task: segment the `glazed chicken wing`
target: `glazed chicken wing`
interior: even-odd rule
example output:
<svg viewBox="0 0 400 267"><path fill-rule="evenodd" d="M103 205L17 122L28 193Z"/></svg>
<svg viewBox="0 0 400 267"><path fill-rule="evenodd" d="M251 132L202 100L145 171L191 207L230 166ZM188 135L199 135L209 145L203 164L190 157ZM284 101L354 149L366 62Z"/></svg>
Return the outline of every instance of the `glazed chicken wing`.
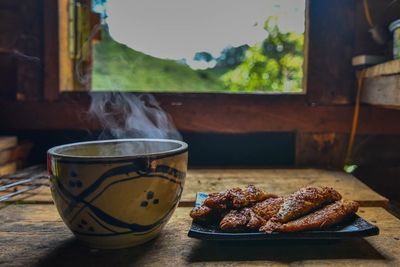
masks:
<svg viewBox="0 0 400 267"><path fill-rule="evenodd" d="M213 218L221 218L231 209L238 209L250 206L256 203L272 197L276 197L275 195L269 194L258 188L252 185L250 185L243 189L239 188L233 188L222 192L216 193L211 193L205 200L202 206L194 208L189 215L194 219L200 221L208 221ZM236 213L235 216L239 216Z"/></svg>
<svg viewBox="0 0 400 267"><path fill-rule="evenodd" d="M210 194L206 200L204 201L204 205L217 210L224 210L228 208L238 209L240 208L249 206L257 202L259 202L271 197L276 197L275 195L269 194L258 188L252 185L248 185L245 189L237 188L233 188L222 192Z"/></svg>
<svg viewBox="0 0 400 267"><path fill-rule="evenodd" d="M341 195L337 191L332 188L328 187L307 187L301 189L287 197L284 201L276 216L272 218L275 221L284 223L289 221L300 217L322 206L336 201L341 199Z"/></svg>
<svg viewBox="0 0 400 267"><path fill-rule="evenodd" d="M266 223L264 219L258 216L249 208L245 208L238 210L231 210L228 214L224 216L219 225L221 230L228 231L236 231L250 229L255 230L259 229L262 225Z"/></svg>
<svg viewBox="0 0 400 267"><path fill-rule="evenodd" d="M285 199L280 208L277 214L270 219L267 224L263 226L263 231L271 232L280 227L281 224L285 223L298 218L311 212L319 208L324 205L329 204L336 201L341 199L341 195L337 191L332 188L328 187L307 187L301 189L290 195Z"/></svg>
<svg viewBox="0 0 400 267"><path fill-rule="evenodd" d="M231 210L228 214L224 216L220 223L220 229L227 231L236 231L245 229L258 230L262 226L272 217L279 211L280 206L283 202L283 198L279 197L275 198L269 198L261 202L256 203L253 207L240 209L241 210Z"/></svg>
<svg viewBox="0 0 400 267"><path fill-rule="evenodd" d="M260 217L267 221L277 214L284 200L282 197L278 197L274 198L269 198L261 202L257 203L252 207L251 208L254 213Z"/></svg>
<svg viewBox="0 0 400 267"><path fill-rule="evenodd" d="M215 218L215 215L212 209L204 205L194 207L190 213L190 215L194 220L201 221L210 221Z"/></svg>
<svg viewBox="0 0 400 267"><path fill-rule="evenodd" d="M280 225L272 231L283 232L295 232L308 230L312 230L324 228L334 225L340 222L349 217L357 212L359 205L357 202L351 201L337 201L320 209L312 213L295 220ZM261 226L260 231L270 230L265 228Z"/></svg>

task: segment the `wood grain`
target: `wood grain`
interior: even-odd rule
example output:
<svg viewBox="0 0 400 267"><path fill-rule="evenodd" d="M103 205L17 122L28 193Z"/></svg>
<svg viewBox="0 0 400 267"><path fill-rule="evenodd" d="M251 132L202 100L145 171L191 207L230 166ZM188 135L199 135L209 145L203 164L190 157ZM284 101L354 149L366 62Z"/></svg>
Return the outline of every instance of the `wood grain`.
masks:
<svg viewBox="0 0 400 267"><path fill-rule="evenodd" d="M364 103L386 107L394 107L400 109L400 74L396 75L384 76L369 78L365 79L364 84L362 91L361 100ZM400 63L399 65L399 73L400 71Z"/></svg>
<svg viewBox="0 0 400 267"><path fill-rule="evenodd" d="M352 239L337 241L322 240L306 241L243 242L237 243L223 243L203 242L186 237L191 220L188 214L191 208L178 208L167 225L158 238L144 245L127 249L113 250L99 250L87 248L77 241L63 223L53 205L17 205L3 208L0 213L0 234L2 241L0 245L0 261L3 266L153 266L282 266L302 265L331 266L396 266L400 264L400 221L381 208L361 208L359 212L360 216L380 227L380 235L363 239Z"/></svg>
<svg viewBox="0 0 400 267"><path fill-rule="evenodd" d="M367 68L365 71L364 77L366 78L370 78L380 76L399 74L400 74L400 59L395 59L397 60L392 60L385 63L380 64Z"/></svg>
<svg viewBox="0 0 400 267"><path fill-rule="evenodd" d="M325 132L348 133L351 127L351 120L354 108L352 105L334 106L311 106L306 103L305 96L297 95L238 95L190 94L155 94L156 99L160 102L162 107L170 114L179 130L190 132L240 133L263 132L315 132L320 133ZM86 93L65 94L63 99L53 102L29 102L25 103L11 102L1 102L0 116L2 120L0 130L62 130L71 129L98 130L102 129L101 125L88 116L88 107L90 103L90 96ZM400 134L400 127L398 121L400 110L383 109L378 107L366 106L361 107L358 134Z"/></svg>
<svg viewBox="0 0 400 267"><path fill-rule="evenodd" d="M346 173L314 169L196 169L192 169L188 171L180 206L193 206L197 192L215 192L222 191L235 186L243 187L249 184L254 184L270 192L281 195L285 195L293 192L302 187L309 185L320 185L331 186L335 188L342 194L344 198L351 199L358 201L364 206L373 206L388 207L388 199L375 192L354 177ZM12 202L18 201L20 203L53 203L49 187L45 186L17 197L13 198Z"/></svg>
<svg viewBox="0 0 400 267"><path fill-rule="evenodd" d="M309 1L309 30L307 78L307 96L309 102L317 105L332 104L340 104L351 103L354 94L354 72L351 63L353 49L355 25L355 3L358 1L341 0L337 1L323 0Z"/></svg>
<svg viewBox="0 0 400 267"><path fill-rule="evenodd" d="M0 139L0 151L1 151L12 148L16 146L17 146L18 142L18 138L15 136L1 136Z"/></svg>
<svg viewBox="0 0 400 267"><path fill-rule="evenodd" d="M15 172L17 168L17 163L15 162L11 162L0 166L0 176L11 174Z"/></svg>
<svg viewBox="0 0 400 267"><path fill-rule="evenodd" d="M73 23L70 18L73 16L69 14L69 7L70 1L66 0L59 0L58 3L58 29L59 47L57 48L59 52L59 91L73 91L75 78L74 77L74 64L73 55L70 54L70 46L72 42L70 42L69 37L71 29L70 28ZM55 87L54 90L58 90Z"/></svg>
<svg viewBox="0 0 400 267"><path fill-rule="evenodd" d="M43 70L44 77L43 78L43 96L45 100L49 101L53 101L57 99L60 93L60 62L59 58L60 54L59 45L59 27L58 14L59 16L58 7L58 1L50 0L43 0L43 12L44 16L43 31L43 49L44 53L43 58L44 59Z"/></svg>
<svg viewBox="0 0 400 267"><path fill-rule="evenodd" d="M323 167L328 168L343 169L349 136L348 134L342 134L333 132L329 133L305 133L299 132L296 136L296 167Z"/></svg>
<svg viewBox="0 0 400 267"><path fill-rule="evenodd" d="M364 206L376 206L387 207L389 202L386 198L373 191L367 186L351 175L341 172L314 169L219 169L211 170L202 169L200 170L189 170L181 201L181 205L193 205L196 192L216 192L225 190L225 189L237 186L242 187L251 184L257 185L267 191L280 195L284 195L292 193L302 187L309 185L317 185L332 186L342 194L343 198L355 200Z"/></svg>

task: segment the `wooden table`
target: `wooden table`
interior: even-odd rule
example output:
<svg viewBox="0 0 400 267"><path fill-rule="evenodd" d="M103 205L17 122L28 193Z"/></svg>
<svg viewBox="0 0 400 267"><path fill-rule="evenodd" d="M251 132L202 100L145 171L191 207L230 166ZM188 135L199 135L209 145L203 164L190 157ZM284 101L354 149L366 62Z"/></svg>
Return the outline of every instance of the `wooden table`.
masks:
<svg viewBox="0 0 400 267"><path fill-rule="evenodd" d="M400 221L383 209L388 206L388 200L375 192L352 176L344 173L313 169L289 170L223 169L189 170L180 206L158 238L141 246L127 249L102 251L85 247L76 240L61 220L52 202L48 186L44 186L28 194L20 196L14 204L0 208L0 266L177 266L193 265L198 266L286 266L290 265L341 266L380 266L385 265L400 266ZM251 183L278 194L288 194L303 186L319 184L333 186L346 198L357 200L363 205L358 214L371 222L377 224L381 231L380 235L363 239L353 239L338 241L303 241L289 242L285 241L226 243L204 242L186 237L191 221L188 215L197 191L213 192L236 186L243 186Z"/></svg>
<svg viewBox="0 0 400 267"><path fill-rule="evenodd" d="M271 192L282 195L288 194L295 191L299 188L308 185L322 185L331 186L338 190L345 198L356 200L363 206L373 206L388 207L389 200L375 192L352 175L341 172L329 171L317 169L195 169L188 171L180 206L193 206L196 192L200 191L207 192L221 191L231 187L238 186L242 187L249 184L253 184ZM53 203L48 185L14 198L12 202L18 201L21 203L37 203L41 204L48 203Z"/></svg>
<svg viewBox="0 0 400 267"><path fill-rule="evenodd" d="M169 222L158 238L142 246L127 249L102 251L85 247L76 240L60 219L54 205L12 205L0 210L0 240L0 265L5 266L149 266L185 266L190 264L197 266L277 266L300 265L329 266L400 266L400 221L382 208L365 207L360 209L359 215L376 224L381 230L380 235L361 239L353 239L338 241L300 241L294 242L280 241L262 242L220 243L205 242L189 238L187 234L191 221L188 215L190 208L182 207L178 208Z"/></svg>

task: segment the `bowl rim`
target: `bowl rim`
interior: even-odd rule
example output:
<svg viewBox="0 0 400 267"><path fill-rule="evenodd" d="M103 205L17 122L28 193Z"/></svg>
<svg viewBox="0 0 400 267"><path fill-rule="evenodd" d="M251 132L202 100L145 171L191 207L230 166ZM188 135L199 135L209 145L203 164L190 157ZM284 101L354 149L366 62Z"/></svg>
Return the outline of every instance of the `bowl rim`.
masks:
<svg viewBox="0 0 400 267"><path fill-rule="evenodd" d="M92 162L105 162L125 160L129 160L141 158L162 158L179 154L186 152L188 149L188 144L182 141L171 139L142 138L128 138L124 139L112 139L70 143L53 147L47 150L47 155L50 157L61 159L77 161ZM121 143L124 142L155 142L172 143L180 145L178 148L157 152L131 155L111 156L88 156L70 155L66 155L61 153L57 153L57 149L58 150L70 147L85 145L97 144L110 143Z"/></svg>

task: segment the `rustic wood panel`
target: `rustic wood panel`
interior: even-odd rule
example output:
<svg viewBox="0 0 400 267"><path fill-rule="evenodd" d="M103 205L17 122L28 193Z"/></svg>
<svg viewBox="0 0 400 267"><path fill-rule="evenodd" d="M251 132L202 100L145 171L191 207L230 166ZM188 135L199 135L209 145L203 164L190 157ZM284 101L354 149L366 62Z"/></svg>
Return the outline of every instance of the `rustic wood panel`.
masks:
<svg viewBox="0 0 400 267"><path fill-rule="evenodd" d="M342 104L352 102L354 90L354 72L351 63L353 49L355 5L355 1L341 0L337 1L323 0L311 1L309 4L309 30L307 78L307 93L309 102L316 104Z"/></svg>
<svg viewBox="0 0 400 267"><path fill-rule="evenodd" d="M2 66L1 87L5 87L10 86L10 88L4 88L3 91L8 91L6 95L8 99L37 100L41 98L42 78L42 68L41 64L42 50L42 37L41 24L42 26L41 0L12 1L8 0L2 0L0 3L0 38L0 53L7 56L12 60L11 64L7 64L8 59L1 55L0 61L4 61L0 65L6 64L4 71Z"/></svg>
<svg viewBox="0 0 400 267"><path fill-rule="evenodd" d="M17 83L18 79L17 70L18 70L17 61L14 56L7 53L1 52L0 48L0 82L1 80L0 87L0 99L5 100L9 100L14 101L16 98L16 92L18 87ZM0 34L1 36L1 29Z"/></svg>
<svg viewBox="0 0 400 267"><path fill-rule="evenodd" d="M59 14L58 9L58 1L50 0L42 0L43 2L44 23L43 24L44 42L43 46L44 50L43 60L44 58L43 70L44 76L43 95L44 99L48 101L52 101L58 98L60 91L60 77L59 44L59 23L58 18Z"/></svg>
<svg viewBox="0 0 400 267"><path fill-rule="evenodd" d="M221 191L236 186L243 187L249 184L253 184L261 187L268 191L281 195L285 195L291 193L304 186L311 185L322 185L331 186L335 188L346 198L359 201L364 206L375 206L388 207L388 200L372 190L364 184L352 176L342 172L338 172L315 169L192 169L188 171L183 193L181 199L180 206L193 206L195 199L196 192L214 192ZM45 186L38 189L16 197L12 199L13 202L17 201L23 203L53 203L49 187Z"/></svg>
<svg viewBox="0 0 400 267"><path fill-rule="evenodd" d="M14 147L5 149L4 150L0 150L0 165L11 162L15 161L19 162L23 162L28 158L30 151L32 147L32 143L26 142L22 142L22 143Z"/></svg>
<svg viewBox="0 0 400 267"><path fill-rule="evenodd" d="M353 163L360 166L379 167L383 168L386 167L390 167L399 166L400 158L400 135L368 135L366 136L362 135L357 137L355 143L353 151Z"/></svg>
<svg viewBox="0 0 400 267"><path fill-rule="evenodd" d="M400 196L399 192L400 184L400 168L398 164L391 166L360 166L355 170L354 175L359 179L370 186L374 190L379 193L384 195L392 200L400 202Z"/></svg>
<svg viewBox="0 0 400 267"><path fill-rule="evenodd" d="M361 97L361 101L364 103L386 107L392 108L396 108L400 109L400 74L398 75L385 76L369 78L365 79L362 93ZM400 67L399 70L400 73Z"/></svg>
<svg viewBox="0 0 400 267"><path fill-rule="evenodd" d="M331 132L333 133L297 133L296 148L296 166L307 166L331 168L338 169L342 169L345 163L346 150L349 138L349 134L342 134Z"/></svg>
<svg viewBox="0 0 400 267"><path fill-rule="evenodd" d="M172 94L154 94L162 107L171 115L178 129L183 131L192 132L244 133L255 132L283 132L287 131L312 132L326 132L349 133L353 111L353 106L309 106L304 101L304 96L296 96L246 95L229 95L199 94L190 95ZM87 112L90 101L87 94L67 94L62 100L51 103L45 102L22 103L8 102L1 102L0 116L2 120L0 130L24 130L33 129L37 130L66 129L88 129L93 130L102 128L96 121L90 120ZM368 106L362 106L358 134L393 134L400 133L400 125L398 121L400 111Z"/></svg>
<svg viewBox="0 0 400 267"><path fill-rule="evenodd" d="M75 86L74 85L74 61L70 54L70 44L69 39L70 31L69 6L70 0L59 0L58 3L58 19L57 17L59 27L58 31L59 43L58 41L59 47L58 49L59 53L59 80L60 84L58 88L52 88L53 90L68 91L73 91Z"/></svg>
<svg viewBox="0 0 400 267"><path fill-rule="evenodd" d="M193 205L196 192L218 192L236 186L243 187L249 184L253 184L259 186L267 191L281 195L285 195L293 192L302 187L309 185L320 185L331 186L335 188L341 193L344 198L356 200L365 206L378 206L387 207L388 201L386 198L376 193L367 186L352 176L343 172L339 172L314 169L216 169L201 169L197 170L189 170L181 201L181 205Z"/></svg>
<svg viewBox="0 0 400 267"><path fill-rule="evenodd" d="M392 60L388 62L380 64L367 68L365 71L364 77L366 78L370 78L380 76L399 74L400 74L400 59L396 59L398 60Z"/></svg>
<svg viewBox="0 0 400 267"><path fill-rule="evenodd" d="M0 220L5 223L0 225L0 235L2 239L0 246L0 260L3 266L25 266L29 265L42 266L186 266L190 264L202 266L276 266L308 265L327 266L382 266L386 265L395 266L400 265L400 221L381 208L361 208L359 212L360 216L376 224L380 229L380 235L363 239L350 239L334 241L330 240L297 241L245 242L237 243L203 242L187 237L187 233L191 220L188 214L191 208L178 208L165 228L157 239L141 246L126 249L114 250L99 250L87 248L77 241L62 222L53 205L18 205L6 207L0 211Z"/></svg>

